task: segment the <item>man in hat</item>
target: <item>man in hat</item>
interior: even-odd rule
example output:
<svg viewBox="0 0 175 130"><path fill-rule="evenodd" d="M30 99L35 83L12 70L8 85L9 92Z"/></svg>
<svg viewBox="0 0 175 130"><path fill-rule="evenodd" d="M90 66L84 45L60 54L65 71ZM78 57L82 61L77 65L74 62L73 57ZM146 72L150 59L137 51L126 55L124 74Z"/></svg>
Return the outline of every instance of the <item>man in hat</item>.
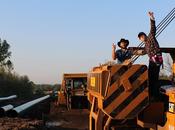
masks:
<svg viewBox="0 0 175 130"><path fill-rule="evenodd" d="M156 29L155 20L153 12L148 12L148 14L150 18L151 27L149 35L147 35L143 32L140 32L138 35L139 40L145 43L145 49L144 49L146 54L148 54L149 60L149 68L148 72L149 80L149 84L150 96L154 98L160 97L159 96L159 86L158 81L159 77L160 67L163 63L162 53L161 52L159 46L159 44L155 36L156 34Z"/></svg>
<svg viewBox="0 0 175 130"><path fill-rule="evenodd" d="M112 59L115 60L117 59L119 64L123 63L125 60L129 60L130 59L132 55L132 51L127 48L129 44L129 40L127 40L123 38L118 42L118 45L120 49L116 50L116 46L113 42L112 49Z"/></svg>

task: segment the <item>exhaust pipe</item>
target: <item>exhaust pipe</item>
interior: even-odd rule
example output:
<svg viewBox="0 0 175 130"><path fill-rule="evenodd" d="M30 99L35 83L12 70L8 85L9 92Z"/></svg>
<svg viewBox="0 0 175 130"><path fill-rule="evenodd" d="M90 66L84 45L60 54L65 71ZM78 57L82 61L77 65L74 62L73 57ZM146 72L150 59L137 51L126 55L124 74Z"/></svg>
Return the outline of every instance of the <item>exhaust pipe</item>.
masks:
<svg viewBox="0 0 175 130"><path fill-rule="evenodd" d="M4 106L0 108L0 117L2 117L6 115L6 112L14 108L14 106L10 104L5 106Z"/></svg>
<svg viewBox="0 0 175 130"><path fill-rule="evenodd" d="M48 95L43 97L42 97L28 102L19 106L14 108L11 110L7 112L7 116L12 117L16 117L25 113L26 111L27 113L27 110L35 106L35 105L40 103L50 98L50 95Z"/></svg>
<svg viewBox="0 0 175 130"><path fill-rule="evenodd" d="M1 97L0 100L1 101L9 100L17 98L17 95L10 95L12 96L5 97Z"/></svg>

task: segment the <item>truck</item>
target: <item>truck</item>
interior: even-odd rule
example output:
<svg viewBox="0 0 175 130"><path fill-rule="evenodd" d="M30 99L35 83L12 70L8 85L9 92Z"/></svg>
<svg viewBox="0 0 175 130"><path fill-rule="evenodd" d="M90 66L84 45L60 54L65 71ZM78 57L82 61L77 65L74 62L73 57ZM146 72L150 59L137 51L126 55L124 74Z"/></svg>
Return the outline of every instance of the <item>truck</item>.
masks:
<svg viewBox="0 0 175 130"><path fill-rule="evenodd" d="M63 78L61 88L58 94L58 104L60 105L64 105L66 106L68 110L75 109L87 109L89 104L87 98L87 73L65 73L64 75L63 73Z"/></svg>

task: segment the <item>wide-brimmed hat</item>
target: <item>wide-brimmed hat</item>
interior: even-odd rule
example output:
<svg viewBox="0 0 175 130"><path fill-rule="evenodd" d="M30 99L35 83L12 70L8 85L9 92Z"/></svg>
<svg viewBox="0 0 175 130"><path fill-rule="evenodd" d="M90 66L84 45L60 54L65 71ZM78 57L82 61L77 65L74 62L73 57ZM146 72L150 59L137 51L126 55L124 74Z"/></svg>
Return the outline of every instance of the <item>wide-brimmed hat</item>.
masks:
<svg viewBox="0 0 175 130"><path fill-rule="evenodd" d="M120 45L122 41L123 42L126 44L126 48L129 44L129 40L127 40L123 38L118 42L118 46L121 47Z"/></svg>

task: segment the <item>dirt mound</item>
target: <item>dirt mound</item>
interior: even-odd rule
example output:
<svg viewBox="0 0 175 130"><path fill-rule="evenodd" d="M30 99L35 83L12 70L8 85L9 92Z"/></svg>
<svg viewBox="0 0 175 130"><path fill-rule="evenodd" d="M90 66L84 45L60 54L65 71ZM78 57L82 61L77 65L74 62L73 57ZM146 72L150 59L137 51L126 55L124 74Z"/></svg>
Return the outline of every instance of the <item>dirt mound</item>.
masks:
<svg viewBox="0 0 175 130"><path fill-rule="evenodd" d="M42 129L43 123L41 120L23 119L19 118L0 118L0 130L35 130Z"/></svg>

